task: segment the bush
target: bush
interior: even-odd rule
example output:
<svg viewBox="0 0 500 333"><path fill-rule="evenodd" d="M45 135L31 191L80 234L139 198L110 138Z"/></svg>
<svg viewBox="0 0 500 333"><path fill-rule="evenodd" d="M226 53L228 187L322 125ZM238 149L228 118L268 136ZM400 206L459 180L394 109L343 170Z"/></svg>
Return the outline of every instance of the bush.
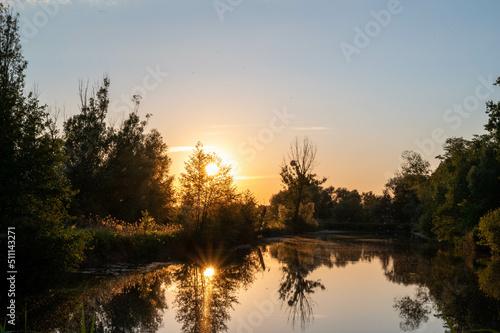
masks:
<svg viewBox="0 0 500 333"><path fill-rule="evenodd" d="M479 226L480 244L489 246L492 251L497 254L500 254L500 207L495 210L491 211L482 217L480 219Z"/></svg>
<svg viewBox="0 0 500 333"><path fill-rule="evenodd" d="M34 278L42 276L43 277L55 276L61 272L75 270L82 263L85 258L85 250L91 239L90 233L68 228L54 229L49 231L43 232L36 228L24 228L17 233L19 237L17 242L18 246L18 250L20 270L24 271L25 275L28 275Z"/></svg>

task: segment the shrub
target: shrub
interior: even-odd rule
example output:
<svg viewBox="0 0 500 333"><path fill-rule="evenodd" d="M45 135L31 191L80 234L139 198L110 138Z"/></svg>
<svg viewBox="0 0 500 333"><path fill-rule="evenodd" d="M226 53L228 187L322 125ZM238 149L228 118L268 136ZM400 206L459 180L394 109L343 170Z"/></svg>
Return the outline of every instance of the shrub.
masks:
<svg viewBox="0 0 500 333"><path fill-rule="evenodd" d="M491 211L482 217L480 219L479 225L480 239L481 237L480 244L489 246L492 251L497 254L500 254L500 207L495 210Z"/></svg>

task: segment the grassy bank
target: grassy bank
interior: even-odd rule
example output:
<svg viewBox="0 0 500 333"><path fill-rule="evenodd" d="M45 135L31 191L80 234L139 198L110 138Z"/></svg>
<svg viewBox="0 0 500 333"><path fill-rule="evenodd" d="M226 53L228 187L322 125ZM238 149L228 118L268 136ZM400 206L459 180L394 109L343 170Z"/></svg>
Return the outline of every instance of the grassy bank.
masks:
<svg viewBox="0 0 500 333"><path fill-rule="evenodd" d="M343 222L338 222L331 220L320 220L318 228L320 230L328 230L359 231L382 232L398 232L411 233L411 225L409 224L386 223L374 222L361 223Z"/></svg>

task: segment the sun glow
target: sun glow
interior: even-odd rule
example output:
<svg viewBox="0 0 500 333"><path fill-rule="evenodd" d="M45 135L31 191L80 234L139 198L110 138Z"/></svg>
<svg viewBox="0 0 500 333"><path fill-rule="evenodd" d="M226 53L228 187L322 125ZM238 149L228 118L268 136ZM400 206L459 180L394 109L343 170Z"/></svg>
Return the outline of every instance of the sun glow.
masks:
<svg viewBox="0 0 500 333"><path fill-rule="evenodd" d="M219 171L219 167L214 163L211 163L207 165L205 169L208 175L208 176L212 176L216 175Z"/></svg>
<svg viewBox="0 0 500 333"><path fill-rule="evenodd" d="M213 267L210 267L206 268L206 269L203 274L206 277L212 277L215 273L215 271Z"/></svg>

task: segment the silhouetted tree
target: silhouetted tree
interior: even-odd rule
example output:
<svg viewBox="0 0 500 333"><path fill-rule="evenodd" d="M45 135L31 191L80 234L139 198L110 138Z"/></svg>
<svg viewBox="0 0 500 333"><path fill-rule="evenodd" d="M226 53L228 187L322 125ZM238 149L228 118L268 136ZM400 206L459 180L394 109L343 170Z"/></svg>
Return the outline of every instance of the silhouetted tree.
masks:
<svg viewBox="0 0 500 333"><path fill-rule="evenodd" d="M110 79L105 76L102 85L89 94L88 85L80 84L80 96L81 102L80 113L69 118L64 125L65 148L69 156L68 167L68 174L74 188L79 190L72 208L74 213L80 215L98 214L104 216L109 215L132 223L141 217L141 212L147 210L158 221L163 222L168 219L173 198L172 177L169 173L171 161L167 154L167 147L158 131L154 129L146 134L146 128L150 115L146 115L146 121L141 121L138 113L139 99L135 95L136 108L117 130L106 125L106 117L108 112Z"/></svg>
<svg viewBox="0 0 500 333"><path fill-rule="evenodd" d="M41 106L35 93L25 94L25 71L27 64L22 55L18 29L18 16L3 4L0 4L0 179L0 222L5 233L8 226L16 227L18 263L25 269L23 276L27 277L34 273L49 272L71 268L83 260L84 239L65 228L65 223L69 218L67 207L73 194L69 186L69 182L64 174L65 157L62 151L62 141L50 135L51 123L45 106Z"/></svg>
<svg viewBox="0 0 500 333"><path fill-rule="evenodd" d="M326 180L326 178L318 179L316 174L312 172L317 165L316 154L317 148L306 136L301 143L297 137L292 143L288 153L282 164L280 174L282 184L288 197L287 205L291 212L288 222L294 232L303 232L306 228L306 221L300 218L300 206L309 203L312 187L322 185Z"/></svg>
<svg viewBox="0 0 500 333"><path fill-rule="evenodd" d="M69 118L64 124L65 149L68 157L67 173L73 187L78 190L72 209L73 214L79 215L92 213L106 215L108 210L104 206L107 202L103 168L111 143L111 131L106 124L109 101L109 90L110 82L109 78L105 76L101 87L97 87L89 94L88 84L80 83L79 89L80 103L80 113Z"/></svg>
<svg viewBox="0 0 500 333"><path fill-rule="evenodd" d="M353 190L351 191L345 188L337 188L333 193L333 198L332 217L335 221L342 222L363 222L363 209L361 196L357 190Z"/></svg>
<svg viewBox="0 0 500 333"><path fill-rule="evenodd" d="M151 115L146 115L147 121L141 121L138 115L134 111L124 122L120 130L114 132L111 136L111 147L103 169L106 176L105 180L107 185L106 194L109 207L108 214L127 221L134 221L140 218L142 211L147 210L158 221L163 222L168 220L174 196L172 187L173 177L169 175L171 160L167 155L167 147L158 131L154 129L145 134L145 128Z"/></svg>
<svg viewBox="0 0 500 333"><path fill-rule="evenodd" d="M411 223L415 228L418 227L420 212L420 203L418 195L418 190L429 178L431 172L430 167L430 163L422 158L421 154L411 151L404 151L402 155L403 161L401 165L401 169L396 172L394 177L388 180L386 187L393 195L392 201L394 218L401 223Z"/></svg>
<svg viewBox="0 0 500 333"><path fill-rule="evenodd" d="M486 112L489 116L488 122L485 126L485 128L488 132L492 134L496 142L500 144L500 100L496 104L492 101L488 101L486 104ZM495 85L500 86L500 76L494 84ZM500 159L500 152L498 152L498 156Z"/></svg>
<svg viewBox="0 0 500 333"><path fill-rule="evenodd" d="M206 153L203 149L202 143L198 142L195 149L185 164L185 172L180 174L180 179L181 191L180 195L181 203L187 227L197 230L202 230L206 227L208 219L212 218L219 207L234 200L236 196L236 190L233 182L233 178L230 173L231 167L223 164L221 158L214 153ZM210 165L215 165L218 169L216 174L210 175L205 168Z"/></svg>

